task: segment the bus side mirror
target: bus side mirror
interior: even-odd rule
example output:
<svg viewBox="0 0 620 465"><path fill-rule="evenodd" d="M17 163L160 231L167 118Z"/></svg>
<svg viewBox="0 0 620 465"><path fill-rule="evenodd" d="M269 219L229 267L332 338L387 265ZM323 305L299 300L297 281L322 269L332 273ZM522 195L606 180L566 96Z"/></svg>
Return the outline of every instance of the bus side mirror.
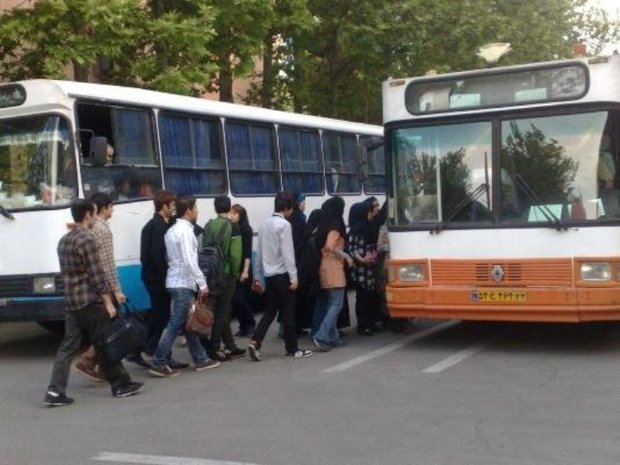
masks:
<svg viewBox="0 0 620 465"><path fill-rule="evenodd" d="M93 136L90 140L90 147L89 156L92 167L99 167L104 166L107 162L107 148L108 142L106 137L98 136Z"/></svg>

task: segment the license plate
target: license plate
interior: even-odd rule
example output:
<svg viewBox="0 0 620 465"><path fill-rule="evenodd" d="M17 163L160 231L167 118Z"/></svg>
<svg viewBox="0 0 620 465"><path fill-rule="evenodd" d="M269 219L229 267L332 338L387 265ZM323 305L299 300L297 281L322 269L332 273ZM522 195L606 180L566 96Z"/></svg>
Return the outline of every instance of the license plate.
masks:
<svg viewBox="0 0 620 465"><path fill-rule="evenodd" d="M472 302L477 303L524 303L526 300L526 292L524 291L494 289L490 290L479 289L477 290L473 290L471 296Z"/></svg>

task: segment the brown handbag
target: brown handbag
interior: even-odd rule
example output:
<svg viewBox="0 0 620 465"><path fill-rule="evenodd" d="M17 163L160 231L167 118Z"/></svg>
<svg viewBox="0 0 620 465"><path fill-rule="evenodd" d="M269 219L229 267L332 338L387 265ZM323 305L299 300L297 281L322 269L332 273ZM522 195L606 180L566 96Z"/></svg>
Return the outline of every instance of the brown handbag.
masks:
<svg viewBox="0 0 620 465"><path fill-rule="evenodd" d="M187 332L201 336L209 336L214 320L214 315L207 302L195 301L189 311L186 323L186 330Z"/></svg>

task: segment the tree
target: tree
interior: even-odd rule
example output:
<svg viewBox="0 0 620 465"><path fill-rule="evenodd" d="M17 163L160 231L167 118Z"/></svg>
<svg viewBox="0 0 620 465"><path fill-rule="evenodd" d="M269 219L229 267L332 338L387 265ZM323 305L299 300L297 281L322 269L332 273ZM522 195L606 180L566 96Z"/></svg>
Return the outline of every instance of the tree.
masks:
<svg viewBox="0 0 620 465"><path fill-rule="evenodd" d="M110 0L106 2L98 2L86 0L40 0L31 8L16 8L0 16L0 60L4 64L0 70L0 76L12 80L39 77L64 78L69 67L75 80L86 81L92 68L101 59L105 57L117 58L126 52L126 44L137 40L140 24L143 14L139 0Z"/></svg>
<svg viewBox="0 0 620 465"><path fill-rule="evenodd" d="M303 49L299 47L297 38L311 30L314 26L314 20L307 6L307 0L274 0L273 7L269 21L269 27L263 40L262 51L262 71L255 72L252 76L254 80L246 98L246 103L255 104L265 108L275 108L285 110L291 110L294 106L292 91L301 59L296 61L297 52L304 53Z"/></svg>
<svg viewBox="0 0 620 465"><path fill-rule="evenodd" d="M248 76L255 69L255 58L261 54L264 38L269 30L274 0L210 0L215 13L214 29L216 33L210 47L217 65L218 75L212 88L219 91L221 101L233 102L233 89L232 85L235 78Z"/></svg>
<svg viewBox="0 0 620 465"><path fill-rule="evenodd" d="M213 35L213 13L206 0L152 0L145 3L140 0L110 0L103 2L88 0L40 0L31 8L16 8L0 17L0 60L4 65L0 71L0 76L12 80L38 77L65 78L69 69L72 80L87 81L97 77L103 82L134 85L186 94L190 94L195 83L209 84L216 69L210 62L209 43Z"/></svg>
<svg viewBox="0 0 620 465"><path fill-rule="evenodd" d="M479 47L489 42L510 42L513 50L503 58L500 64L512 64L560 59L571 57L574 43L584 38L597 45L615 33L605 15L599 10L587 7L587 0L547 0L543 3L523 0L385 0L307 0L316 23L315 27L296 38L297 49L291 67L298 71L290 85L296 109L333 117L378 123L381 119L380 83L389 77L420 76L432 69L441 72L481 68L487 65L475 54Z"/></svg>
<svg viewBox="0 0 620 465"><path fill-rule="evenodd" d="M578 169L579 164L567 155L563 146L553 139L547 139L544 133L532 124L530 130L522 131L515 122L510 122L510 134L501 148L500 155L502 168L512 175L520 175L539 198L548 203L564 203L568 197Z"/></svg>

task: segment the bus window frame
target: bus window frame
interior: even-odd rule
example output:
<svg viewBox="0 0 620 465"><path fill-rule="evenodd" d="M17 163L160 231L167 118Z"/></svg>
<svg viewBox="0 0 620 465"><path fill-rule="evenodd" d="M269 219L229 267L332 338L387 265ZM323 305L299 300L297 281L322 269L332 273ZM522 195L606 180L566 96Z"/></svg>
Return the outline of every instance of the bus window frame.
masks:
<svg viewBox="0 0 620 465"><path fill-rule="evenodd" d="M324 163L324 174L325 192L330 196L346 196L363 195L363 182L361 170L360 147L360 134L356 132L350 133L339 130L322 129L321 133L323 153ZM356 173L359 189L356 191L344 191L340 192L334 191L330 191L327 179L328 174L327 171L327 161L326 138L330 135L335 135L340 137L345 136L352 136L355 140L355 157ZM354 173L344 173L350 175Z"/></svg>
<svg viewBox="0 0 620 465"><path fill-rule="evenodd" d="M157 132L157 138L162 179L164 188L169 189L166 183L165 174L167 169L178 170L195 170L205 172L216 172L221 173L225 176L224 188L224 192L212 194L200 193L191 193L195 198L213 198L224 195L230 195L230 178L228 168L228 161L224 139L225 135L223 118L217 115L187 112L165 109L158 109L156 116ZM160 116L180 117L197 120L212 122L216 123L218 140L217 142L219 153L222 159L222 168L218 169L206 168L166 168L163 154L161 125Z"/></svg>
<svg viewBox="0 0 620 465"><path fill-rule="evenodd" d="M276 193L282 189L282 176L278 143L276 123L268 121L263 121L250 119L234 118L224 118L224 122L222 126L224 139L226 164L228 176L229 190L230 195L240 198L257 197L273 197ZM276 192L264 193L239 193L234 191L231 172L247 172L252 170L235 169L231 170L230 165L229 147L227 141L227 134L226 129L229 124L243 124L249 127L258 127L269 128L271 132L271 137L273 152L275 159L275 170L277 183ZM262 170L266 173L272 171ZM254 152L251 156L254 157Z"/></svg>
<svg viewBox="0 0 620 465"><path fill-rule="evenodd" d="M309 172L312 174L318 174L321 178L321 192L302 192L306 196L313 196L320 197L326 195L327 191L325 171L325 165L323 145L322 134L324 130L320 128L316 127L303 126L290 124L276 124L277 149L281 182L280 183L281 188L284 189L284 176L285 172L283 168L283 164L282 151L280 143L280 129L289 130L310 132L312 133L316 132L318 144L318 159L320 167L320 170L316 172ZM302 174L305 172L297 171L287 171L287 173Z"/></svg>
<svg viewBox="0 0 620 465"><path fill-rule="evenodd" d="M73 108L73 117L75 126L74 131L75 142L79 177L79 192L81 196L85 196L83 177L83 168L91 168L94 166L89 162L88 164L84 163L83 150L81 139L78 135L81 131L93 131L89 129L79 127L79 114L78 107L82 104L105 107L109 109L114 108L127 109L139 111L144 111L150 115L150 125L153 137L153 147L155 160L153 165L135 165L115 164L119 167L132 167L140 169L146 168L151 169L157 169L159 174L160 188L164 188L164 180L162 168L162 161L160 149L158 121L156 107L139 105L131 105L113 100L105 100L90 98L86 98L69 94L69 97L74 97ZM114 200L114 204L121 204L144 201L153 197L137 197L132 199L118 199ZM111 128L113 132L115 128Z"/></svg>
<svg viewBox="0 0 620 465"><path fill-rule="evenodd" d="M383 191L367 189L367 180L372 176L382 176L380 174L365 172L364 166L369 166L368 151L367 147L363 148L362 139L367 138L371 140L379 137L362 134L358 134L358 145L360 169L360 177L363 193L371 195L385 195L388 189L388 184L387 175L388 171L386 145L383 136L381 136L381 141L383 146L384 156L384 167L385 187Z"/></svg>
<svg viewBox="0 0 620 465"><path fill-rule="evenodd" d="M395 191L392 137L393 130L417 127L426 127L479 122L489 122L492 126L492 167L499 166L499 161L501 141L501 126L504 121L514 119L561 116L602 111L615 111L620 113L620 103L596 103L580 104L571 103L563 105L546 106L535 108L514 108L504 109L478 114L456 115L452 114L430 119L423 118L385 123L384 143L386 148L386 164L389 170L387 174L388 182L386 196L394 206L396 196ZM449 222L441 229L445 231L453 230L502 229L538 229L551 227L551 225L543 222L499 222L500 194L501 184L499 170L493 169L491 178L492 190L491 194L492 204L498 207L491 210L496 220L492 223ZM432 232L440 222L407 224L395 224L394 219L390 217L388 224L390 231L425 231ZM614 220L607 220L603 222L572 220L566 223L569 228L594 227L617 227L620 223L620 217Z"/></svg>
<svg viewBox="0 0 620 465"><path fill-rule="evenodd" d="M511 111L515 109L529 105L551 105L561 103L569 103L582 99L589 93L591 84L590 71L587 65L580 61L568 61L560 64L556 63L546 64L534 64L530 66L505 69L500 69L494 72L490 72L487 70L467 71L457 75L452 74L444 76L434 76L416 79L409 82L406 87L403 95L404 105L408 113L416 117L421 117L429 115L453 114L458 113L484 110L491 109L498 109ZM411 106L407 97L410 93L409 89L415 86L431 83L438 84L445 82L455 81L459 78L467 79L471 78L508 75L533 71L550 70L564 68L569 68L575 66L581 67L584 71L585 77L584 88L583 92L574 97L566 98L548 98L544 100L525 101L512 104L505 102L498 105L489 105L471 106L456 108L445 108L436 110L424 111L416 111Z"/></svg>

